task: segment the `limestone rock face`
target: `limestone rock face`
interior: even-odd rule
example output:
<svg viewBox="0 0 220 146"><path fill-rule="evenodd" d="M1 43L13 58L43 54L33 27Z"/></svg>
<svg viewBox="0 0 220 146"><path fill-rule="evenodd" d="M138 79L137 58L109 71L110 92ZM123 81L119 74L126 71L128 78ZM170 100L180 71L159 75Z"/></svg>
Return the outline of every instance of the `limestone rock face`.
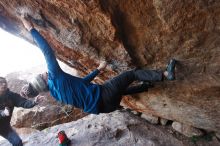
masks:
<svg viewBox="0 0 220 146"><path fill-rule="evenodd" d="M172 125L173 128L177 131L183 134L188 137L198 136L202 136L203 134L201 130L194 128L190 126L188 126L178 122L173 122Z"/></svg>
<svg viewBox="0 0 220 146"><path fill-rule="evenodd" d="M157 117L150 115L142 114L141 117L142 118L146 120L152 124L158 124L159 122L159 121L158 117Z"/></svg>
<svg viewBox="0 0 220 146"><path fill-rule="evenodd" d="M51 126L76 120L85 116L86 114L81 111L82 110L76 109L71 108L73 107L66 108L65 106L57 104L47 104L49 105L39 106L35 106L35 107L31 109L15 108L11 121L11 125L18 128L27 127L33 128L41 130Z"/></svg>
<svg viewBox="0 0 220 146"><path fill-rule="evenodd" d="M138 66L153 69L160 68L164 69L167 62L170 58L175 58L179 61L177 67L176 81L158 84L148 92L136 95L137 99L125 98L124 103L131 108L143 113L150 114L163 118L176 121L199 128L214 131L220 131L220 23L220 0L188 0L186 1L178 0L83 0L71 1L67 0L57 1L51 0L47 1L37 0L0 0L0 27L33 43L33 41L30 36L24 28L19 19L20 13L27 13L29 19L33 22L35 26L48 41L55 51L58 58L72 67L78 70L80 75L84 75L96 68L100 59L103 58L108 59L109 65L105 73L100 76L100 79L95 80L98 84L125 70Z"/></svg>
<svg viewBox="0 0 220 146"><path fill-rule="evenodd" d="M71 146L94 146L92 145L101 146L105 145L108 146L116 145L129 146L184 146L191 146L202 145L206 146L215 145L219 145L219 143L215 138L211 141L204 141L200 140L195 144L191 141L185 137L181 137L177 138L174 134L168 132L168 129L160 128L157 126L149 124L139 117L132 114L126 111L116 111L109 114L101 114L97 116L95 115L90 115L81 119L77 121L59 125L49 128L39 132L36 132L28 136L23 136L22 139L26 146L51 146L58 145L58 139L56 138L58 131L64 130L68 137L71 141ZM4 141L0 143L1 146L8 146L8 142Z"/></svg>

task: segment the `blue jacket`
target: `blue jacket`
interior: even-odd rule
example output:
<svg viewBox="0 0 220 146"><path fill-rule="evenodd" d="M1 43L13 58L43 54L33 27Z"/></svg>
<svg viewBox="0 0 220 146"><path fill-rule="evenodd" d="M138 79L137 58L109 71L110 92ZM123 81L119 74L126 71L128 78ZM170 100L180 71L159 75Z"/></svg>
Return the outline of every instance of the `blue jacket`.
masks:
<svg viewBox="0 0 220 146"><path fill-rule="evenodd" d="M70 75L64 72L60 67L57 61L53 51L52 49L47 42L39 33L36 29L32 29L31 34L44 55L47 64L48 72L48 84L50 92L51 95L57 100L62 102L63 103L72 105L78 108L84 109L84 112L90 113L97 114L99 113L98 109L98 105L100 97L100 85L91 83L92 80L98 75L99 71L97 69L88 75L84 78L81 78Z"/></svg>

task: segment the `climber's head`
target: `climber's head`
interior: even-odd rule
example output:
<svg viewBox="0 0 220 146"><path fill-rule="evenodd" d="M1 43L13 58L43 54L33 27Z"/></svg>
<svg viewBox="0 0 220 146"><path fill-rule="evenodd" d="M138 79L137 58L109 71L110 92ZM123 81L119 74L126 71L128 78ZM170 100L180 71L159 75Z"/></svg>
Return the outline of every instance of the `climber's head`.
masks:
<svg viewBox="0 0 220 146"><path fill-rule="evenodd" d="M25 97L27 96L28 97L32 97L37 96L40 92L44 92L48 91L48 85L47 83L48 75L45 71L45 73L36 75L27 85L23 86L23 87L21 91L21 95Z"/></svg>

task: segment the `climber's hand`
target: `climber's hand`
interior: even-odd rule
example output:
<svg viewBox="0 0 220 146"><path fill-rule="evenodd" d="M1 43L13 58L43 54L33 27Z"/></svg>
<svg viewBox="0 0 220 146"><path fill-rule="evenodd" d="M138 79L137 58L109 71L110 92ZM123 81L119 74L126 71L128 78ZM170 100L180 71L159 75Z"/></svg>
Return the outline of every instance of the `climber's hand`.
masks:
<svg viewBox="0 0 220 146"><path fill-rule="evenodd" d="M99 67L97 69L100 71L104 70L106 68L107 64L107 62L105 61L101 61Z"/></svg>
<svg viewBox="0 0 220 146"><path fill-rule="evenodd" d="M25 28L29 31L33 28L33 24L29 21L27 19L25 16L21 16L21 20Z"/></svg>

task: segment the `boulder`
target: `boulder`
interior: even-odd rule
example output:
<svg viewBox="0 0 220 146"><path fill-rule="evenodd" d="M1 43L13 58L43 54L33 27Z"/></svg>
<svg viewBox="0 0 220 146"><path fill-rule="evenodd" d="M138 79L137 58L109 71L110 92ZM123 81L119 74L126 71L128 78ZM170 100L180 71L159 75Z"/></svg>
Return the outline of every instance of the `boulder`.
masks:
<svg viewBox="0 0 220 146"><path fill-rule="evenodd" d="M149 114L141 114L141 118L145 119L146 120L152 124L158 124L159 120L159 118Z"/></svg>
<svg viewBox="0 0 220 146"><path fill-rule="evenodd" d="M17 128L27 127L41 130L48 127L58 124L64 123L79 119L79 118L83 117L88 114L83 113L81 109L74 108L71 106L61 104L57 102L54 98L50 96L49 92L45 92L47 93L42 93L41 96L44 96L44 100L36 106L30 109L19 108L15 108L13 112L13 115L11 121L11 125ZM9 89L14 92L19 93L23 85L24 85L35 75L41 73L45 71L45 66L43 65L39 65L39 66L28 69L24 71L20 71L11 73L6 76L6 78L8 82ZM60 63L62 68L67 72L74 75L78 74L72 69L66 65L62 63ZM30 99L28 100L32 100L34 99Z"/></svg>
<svg viewBox="0 0 220 146"><path fill-rule="evenodd" d="M56 104L58 105L52 105L50 104L46 106L35 106L35 107L31 109L15 108L11 121L11 125L17 128L27 127L41 130L51 126L59 124L64 123L71 121L76 120L86 115L85 113L78 109L73 109L73 107L65 108L67 107L62 105Z"/></svg>
<svg viewBox="0 0 220 146"><path fill-rule="evenodd" d="M51 146L58 145L57 133L63 129L71 141L71 146L90 146L94 145L101 146L105 145L109 146L113 145L134 146L134 145L141 146L150 146L154 145L159 146L166 146L164 145L173 146L197 146L191 140L183 136L178 137L177 135L168 132L169 129L164 128L160 128L160 126L150 124L141 118L127 111L123 110L124 111L116 111L108 114L90 115L76 121L71 122L51 127L41 131L33 133L28 136L23 136L22 139L26 146ZM219 145L220 143L214 140L208 141L198 140L198 145ZM8 142L4 141L0 141L0 146L9 146Z"/></svg>
<svg viewBox="0 0 220 146"><path fill-rule="evenodd" d="M216 133L216 137L220 140L220 133Z"/></svg>
<svg viewBox="0 0 220 146"><path fill-rule="evenodd" d="M188 137L198 136L196 137L201 136L204 134L204 133L200 130L191 126L185 125L181 123L177 122L173 122L172 125L173 129L174 129L180 133Z"/></svg>

